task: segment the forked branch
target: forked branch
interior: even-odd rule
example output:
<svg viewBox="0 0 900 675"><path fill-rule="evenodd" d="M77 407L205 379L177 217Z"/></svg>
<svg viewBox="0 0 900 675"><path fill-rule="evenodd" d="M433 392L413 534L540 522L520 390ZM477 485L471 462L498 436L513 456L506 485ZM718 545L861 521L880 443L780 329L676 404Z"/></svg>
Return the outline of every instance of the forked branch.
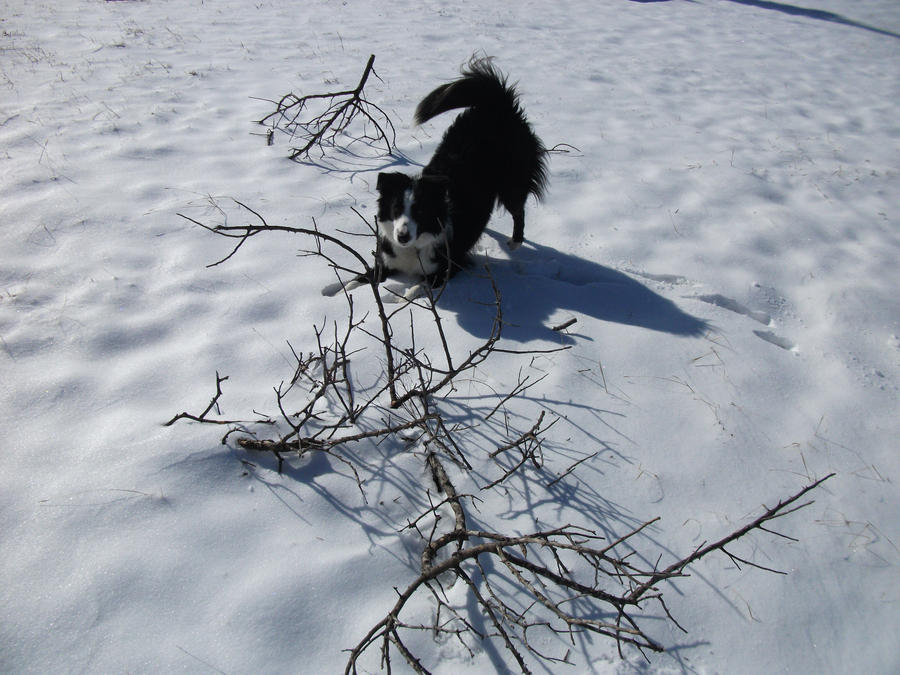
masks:
<svg viewBox="0 0 900 675"><path fill-rule="evenodd" d="M326 147L337 145L339 137L346 136L351 144L358 142L383 146L386 154L391 154L395 148L396 132L394 125L385 111L365 97L363 91L370 74L376 74L373 68L375 56L371 54L357 86L353 89L300 96L290 93L284 95L276 102L276 109L256 122L262 125L269 125L271 130L280 129L286 132L300 143L291 150L290 158L294 160L307 159L315 148L324 156ZM356 122L359 128L354 132Z"/></svg>
<svg viewBox="0 0 900 675"><path fill-rule="evenodd" d="M764 527L765 523L797 511L813 502L790 506L835 474L827 475L767 509L760 516L711 545L704 546L660 570L631 562L635 557L631 539L658 519L646 522L608 545L598 545L603 538L591 531L573 525L516 536L458 528L426 543L421 573L399 595L391 609L350 652L345 673L359 673L359 661L369 648L379 646L383 670L391 671L390 654L392 645L415 672L429 673L422 661L401 641L401 631L422 630L464 637L497 639L511 655L522 673L530 673L524 653L543 661L566 661L567 656L554 657L537 649L530 633L543 632L572 638L576 633L589 632L614 639L620 650L627 645L655 652L664 651L664 646L647 635L642 623L653 623L643 603L654 601L674 624L678 625L665 603L658 583L684 575L687 566L719 550L732 557L724 548L755 530L771 531ZM449 573L469 586L480 611L490 624L490 634L479 636L463 610L431 587ZM430 590L438 605L434 622L417 625L401 618L410 600L425 587ZM499 589L515 586L526 598ZM443 550L452 543L456 549L444 557ZM476 571L482 583L472 581Z"/></svg>
<svg viewBox="0 0 900 675"><path fill-rule="evenodd" d="M291 349L295 362L289 379L274 388L278 414L256 420L267 425L264 432L253 431L252 423L220 419L223 377L216 373L216 392L203 412L176 414L167 424L181 420L231 426L223 441L238 432L237 445L245 450L270 453L277 458L279 472L287 459L319 451L350 468L365 501L368 475L347 448L352 444L375 444L392 437L417 451L440 499L427 487L422 498L428 502L407 518L404 530L418 532L422 546L419 569L385 614L349 652L345 673L371 668L369 652L380 654L381 669L392 672L391 659L398 657L416 673L428 673L428 665L410 638L416 630L455 640L473 655L481 641L494 641L522 673L528 673L530 661L569 663L569 649L555 655L547 651L548 638L561 637L571 645L577 635L587 633L611 638L621 651L629 645L644 653L662 651L665 647L644 630L661 616L680 628L663 599L662 583L686 575L690 565L719 551L735 563L778 572L740 553L739 542L750 532L759 531L793 539L770 528L773 521L811 504L802 498L834 474L815 481L712 544L704 544L669 565L646 563L637 546L638 535L659 519L649 520L611 542L577 522L524 534L478 528L472 509L477 497L517 480L531 491L543 472L544 436L561 416L543 408L523 429L512 429L498 419L529 419L513 409L540 380L519 373L516 383L476 412L456 390L463 376L477 381L485 363L499 354L545 354L552 350L518 351L501 347L503 319L500 289L491 277L496 315L489 336L458 354L445 333L435 293L388 313L376 282L370 282L377 328L367 329L368 315L357 319L354 298L345 290L346 320L314 326L315 347L306 353ZM268 231L298 234L313 243L304 253L328 262L336 274L358 275L372 272L367 259L339 238L318 229L268 225L261 214L236 200L245 224L212 226L183 215L188 221L235 242L231 252L215 264L227 262L251 238ZM374 383L362 388L352 376L350 361L371 346L383 355L383 370ZM416 319L424 317L439 345L439 354L430 354L416 343ZM434 610L429 618L416 620L410 600L425 592ZM409 314L408 339L398 340L393 322L401 311ZM463 603L451 601L447 586L460 583L468 596ZM562 481L597 452L577 461L548 484ZM478 490L484 475L499 466L499 475ZM366 75L352 95L360 95ZM592 523L591 514L584 514L583 523Z"/></svg>

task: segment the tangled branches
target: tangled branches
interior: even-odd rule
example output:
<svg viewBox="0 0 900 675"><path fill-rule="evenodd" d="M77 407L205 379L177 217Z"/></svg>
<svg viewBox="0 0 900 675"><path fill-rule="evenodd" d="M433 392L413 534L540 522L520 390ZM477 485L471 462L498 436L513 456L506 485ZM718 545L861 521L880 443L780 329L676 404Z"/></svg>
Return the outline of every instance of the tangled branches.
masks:
<svg viewBox="0 0 900 675"><path fill-rule="evenodd" d="M373 145L383 145L386 153L390 154L394 148L396 137L394 125L384 110L364 97L363 90L370 74L377 76L373 68L375 56L371 54L359 82L354 89L301 96L290 93L284 95L277 101L275 110L258 120L258 124L270 126L269 140L274 129L280 129L299 141L299 145L291 149L290 160L307 159L315 147L324 156L324 147L336 145L339 137L343 135L351 139L351 144L358 141Z"/></svg>
<svg viewBox="0 0 900 675"><path fill-rule="evenodd" d="M747 525L711 544L706 544L664 568L645 568L630 562L632 556L621 552L629 540L659 519L650 520L606 546L597 546L603 538L588 529L569 524L560 528L516 536L467 529L457 521L457 528L441 537L429 539L422 556L421 574L401 593L391 609L353 649L344 673L357 673L357 661L367 649L381 642L382 666L389 670L390 646L394 647L417 673L429 672L404 643L400 630L423 630L455 637L469 650L465 637L500 639L523 673L530 672L522 649L546 661L568 662L568 653L561 658L541 653L529 638L529 632L547 631L572 637L576 632L587 631L615 639L621 656L623 644L660 653L665 648L646 635L635 613L646 611L641 602L656 602L671 622L678 625L665 603L658 587L659 582L684 575L688 565L718 550L734 560L772 572L778 572L734 556L725 547L754 530L766 530L765 524L812 503L794 503L834 474L830 474L776 504ZM489 620L490 633L482 633L449 600L440 576L451 574L453 583L461 581L470 591ZM408 601L424 587L431 593L438 608L431 625L412 625L399 618ZM469 542L441 560L439 554L447 545ZM501 591L511 583L524 592L525 599ZM500 565L484 564L489 557ZM476 572L482 583L475 582Z"/></svg>
<svg viewBox="0 0 900 675"><path fill-rule="evenodd" d="M395 602L348 653L345 673L371 669L376 658L388 673L397 656L418 674L430 672L410 637L424 631L438 640L452 640L473 655L483 641L495 642L522 673L530 673L533 661L570 663L570 652L550 654L546 646L548 636L574 643L580 634L594 634L614 640L620 652L631 646L644 654L665 649L645 631L645 624L661 615L680 628L663 599L663 583L685 575L689 565L718 552L736 563L776 572L735 553L735 544L753 530L784 535L769 528L772 522L811 503L802 499L830 475L767 508L749 523L669 563L647 562L638 547L638 537L659 519L649 520L616 537L605 537L590 527L590 513L583 521L520 534L478 524L493 517L473 509L480 498L506 488L514 479L526 483L542 470L547 433L560 417L546 406L535 417L509 413L540 380L519 374L512 388L494 393L496 404L471 408L456 389L463 379L478 380L484 364L502 354L534 355L562 349L516 351L502 347L503 317L501 291L491 279L494 317L490 334L462 354L451 348L433 295L410 301L389 312L376 283L371 283L375 317L359 316L355 298L345 291L346 318L314 327L315 348L305 353L290 349L294 359L292 376L275 387L276 414L245 422L217 418L224 377L216 374L216 393L201 414L180 413L171 419L230 426L222 442L237 434L236 445L248 451L269 453L276 458L279 472L290 458L322 452L350 469L364 501L368 477L349 448L396 437L421 457L434 487L421 486L427 506L410 516L398 531L419 536L421 552L414 579L398 589ZM184 215L188 220L236 243L219 264L231 258L249 239L262 233L289 232L313 242L304 253L326 261L337 275L355 276L370 271L368 261L345 242L318 229L268 225L261 214L236 201L245 224L211 226ZM349 367L361 353L374 348L384 369L373 385L361 386ZM434 355L416 342L423 322L441 349ZM432 616L424 619L411 601L415 598L430 598ZM515 430L505 420L528 420ZM582 460L552 482L564 480ZM410 317L404 330L397 318ZM448 415L450 407L465 414Z"/></svg>

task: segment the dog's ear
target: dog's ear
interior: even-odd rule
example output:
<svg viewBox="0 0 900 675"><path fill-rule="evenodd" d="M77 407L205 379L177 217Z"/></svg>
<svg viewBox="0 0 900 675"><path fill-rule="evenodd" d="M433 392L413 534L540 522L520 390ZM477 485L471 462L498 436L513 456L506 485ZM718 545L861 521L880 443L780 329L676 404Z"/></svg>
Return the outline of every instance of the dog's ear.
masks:
<svg viewBox="0 0 900 675"><path fill-rule="evenodd" d="M405 174L398 172L382 172L378 174L376 187L379 193L393 193L405 190L410 187L412 183L412 179Z"/></svg>

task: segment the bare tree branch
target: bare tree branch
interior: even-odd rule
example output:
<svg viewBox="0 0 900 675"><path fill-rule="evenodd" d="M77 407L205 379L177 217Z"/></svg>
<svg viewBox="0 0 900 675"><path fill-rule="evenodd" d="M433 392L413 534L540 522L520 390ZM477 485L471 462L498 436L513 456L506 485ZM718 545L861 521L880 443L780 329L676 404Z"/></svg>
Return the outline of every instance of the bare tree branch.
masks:
<svg viewBox="0 0 900 675"><path fill-rule="evenodd" d="M383 145L387 155L395 150L396 131L392 121L383 109L366 98L362 92L371 74L377 75L374 70L375 55L370 55L360 80L354 89L301 96L290 93L283 95L276 103L275 110L258 120L258 124L271 126L267 141L271 146L271 132L275 129L281 129L300 141L298 147L293 147L290 156L292 160L306 159L315 148L324 156L326 147L336 146L341 135L348 138L350 144L361 141L371 145ZM355 137L350 133L357 121L362 128ZM303 116L312 108L319 111L308 118Z"/></svg>
<svg viewBox="0 0 900 675"><path fill-rule="evenodd" d="M421 574L402 592L388 614L351 650L345 673L356 673L358 660L368 648L381 641L384 648L401 624L400 616L407 603L422 587L451 570L468 585L482 612L487 616L504 645L514 657L522 674L530 671L516 643L523 644L526 651L544 660L566 660L539 654L528 641L527 634L530 629L544 629L559 634L587 631L614 639L619 646L628 645L657 652L665 648L646 634L640 624L644 601L656 600L670 620L681 628L672 616L656 586L659 582L681 576L690 564L716 551L720 551L733 558L724 548L767 522L797 510L786 508L835 474L830 474L765 510L762 515L713 544L698 549L662 570L636 567L626 559L631 555L612 552L656 520L646 522L606 547L596 548L590 544L600 537L570 524L558 529L517 536L507 536L495 533L456 529L427 543ZM535 600L533 607L518 612L512 605L512 598L494 591L498 586L489 579L502 573L504 569L518 586ZM574 572L561 566L559 555L567 550L591 563L587 579L579 579ZM490 590L487 598L472 580L466 565L474 565L485 577L484 586ZM492 572L478 560L484 556L496 558L501 565ZM458 545L456 550L442 561L437 554L450 543ZM541 551L551 551L557 570L540 557ZM594 608L580 611L572 607L576 600ZM427 630L434 627L405 624L406 629ZM435 595L440 605L455 613L446 601ZM591 618L606 612L612 619ZM766 567L744 561L762 570L773 571ZM535 612L541 606L549 615ZM463 626L462 632L472 630Z"/></svg>
<svg viewBox="0 0 900 675"><path fill-rule="evenodd" d="M428 673L428 666L410 638L415 630L456 640L473 654L480 640L496 642L521 673L531 673L531 661L570 664L571 646L578 634L588 633L612 639L620 651L631 646L645 655L665 649L643 629L661 616L681 629L663 598L662 582L687 575L688 566L719 551L734 563L780 574L784 573L739 554L741 538L756 530L797 541L771 528L772 522L811 504L802 498L834 474L817 480L714 543L702 545L666 566L651 562L637 549L638 536L659 519L650 519L611 541L576 522L523 534L477 528L472 510L478 500L459 486L481 495L516 480L529 487L536 479L522 467L543 468L543 440L560 416L545 424L547 409L517 430L491 418L502 408L505 418L530 420L513 409L524 400L523 394L543 381L519 373L513 386L500 392L481 411L468 410L471 420L454 421L447 410L466 410L466 400L455 392L462 376L476 378L481 366L498 355L533 355L557 350L515 350L502 347L503 312L500 289L487 272L494 295L494 321L489 335L460 353L450 347L437 304L441 293L431 293L388 313L374 281L370 285L377 316L357 318L353 297L345 291L346 313L344 321L313 326L314 347L306 353L289 345L294 361L290 377L273 388L278 413L252 422L220 419L221 384L228 378L216 374L216 392L203 412L176 414L167 424L182 420L231 426L223 441L238 433L237 446L248 451L272 453L280 472L290 458L320 451L350 469L364 501L369 474L348 447L396 438L421 457L440 498L433 498L432 488L423 487L425 506L400 529L418 533L422 540L419 569L385 614L348 653L345 673L369 672L371 657L380 655L380 668L391 673L397 654L413 672ZM209 231L237 242L220 264L232 258L248 239L266 232L286 232L313 241L306 253L325 261L336 273L363 274L373 271L365 257L338 237L322 232L314 220L312 229L268 225L261 214L237 200L233 201L248 223L210 226L187 216L182 216ZM375 383L363 388L353 379L349 363L371 347L383 356L383 370ZM417 322L423 319L437 333L440 349L434 358L416 342ZM423 592L435 608L430 621L415 617L409 601ZM453 604L446 589L452 583L462 583L468 594L468 604ZM548 484L561 482L600 451L577 460ZM546 636L563 638L570 646L556 654L546 648ZM492 461L502 474L478 490L477 485ZM395 338L394 322L408 313L407 338ZM359 269L348 269L339 257L349 258ZM252 424L267 424L265 433L253 431Z"/></svg>

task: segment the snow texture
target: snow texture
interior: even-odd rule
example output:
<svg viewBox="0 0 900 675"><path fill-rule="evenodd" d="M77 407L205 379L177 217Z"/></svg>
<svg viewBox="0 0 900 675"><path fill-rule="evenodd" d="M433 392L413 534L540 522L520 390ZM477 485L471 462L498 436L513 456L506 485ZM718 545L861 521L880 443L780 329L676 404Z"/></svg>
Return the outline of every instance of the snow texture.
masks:
<svg viewBox="0 0 900 675"><path fill-rule="evenodd" d="M0 673L218 672L235 673L342 672L348 650L384 615L417 570L417 538L398 535L428 479L421 461L398 442L354 449L372 473L365 502L348 472L322 458L286 467L220 442L223 429L190 423L162 426L176 412L203 410L218 371L229 376L221 404L226 417L272 408L272 387L291 375L289 342L302 351L314 345L313 325L345 317L345 300L319 294L335 278L324 261L296 256L309 243L286 235L258 236L223 266L206 267L229 252L228 243L178 217L221 218L209 203L240 199L276 225L359 231L375 209L374 179L380 169L413 171L428 160L452 114L413 128L415 104L477 51L489 54L519 87L525 111L546 145L576 148L552 155L549 197L526 212L526 245L508 253L510 218L498 211L477 249L503 293L508 347L572 349L534 359L506 355L470 385L474 397L515 385L517 371L549 376L529 393L520 428L541 408L559 416L544 470L480 505L480 517L517 532L578 518L611 537L662 514L640 543L668 561L741 525L769 504L833 470L838 475L814 493L815 503L780 523L799 543L759 532L741 545L742 554L790 573L777 577L712 555L666 589L670 608L689 635L660 620L652 632L670 650L646 663L633 651L620 660L610 640L549 641L545 648L574 662L559 673L900 673L900 538L898 384L900 380L900 4L893 0L737 0L478 2L323 0L58 2L7 0L0 17L0 300ZM305 163L287 161L291 140L254 124L284 92L313 93L354 86L370 53L377 73L365 91L398 125L396 156L334 151ZM464 351L490 330L485 281L472 272L454 279L440 304L455 349ZM507 672L506 654L485 646L473 655L422 635L415 647L437 673ZM372 381L383 366L375 355L357 365L360 381ZM546 488L549 479L593 452L566 480ZM561 335L550 329L572 317L578 322ZM358 292L360 316L372 300Z"/></svg>

